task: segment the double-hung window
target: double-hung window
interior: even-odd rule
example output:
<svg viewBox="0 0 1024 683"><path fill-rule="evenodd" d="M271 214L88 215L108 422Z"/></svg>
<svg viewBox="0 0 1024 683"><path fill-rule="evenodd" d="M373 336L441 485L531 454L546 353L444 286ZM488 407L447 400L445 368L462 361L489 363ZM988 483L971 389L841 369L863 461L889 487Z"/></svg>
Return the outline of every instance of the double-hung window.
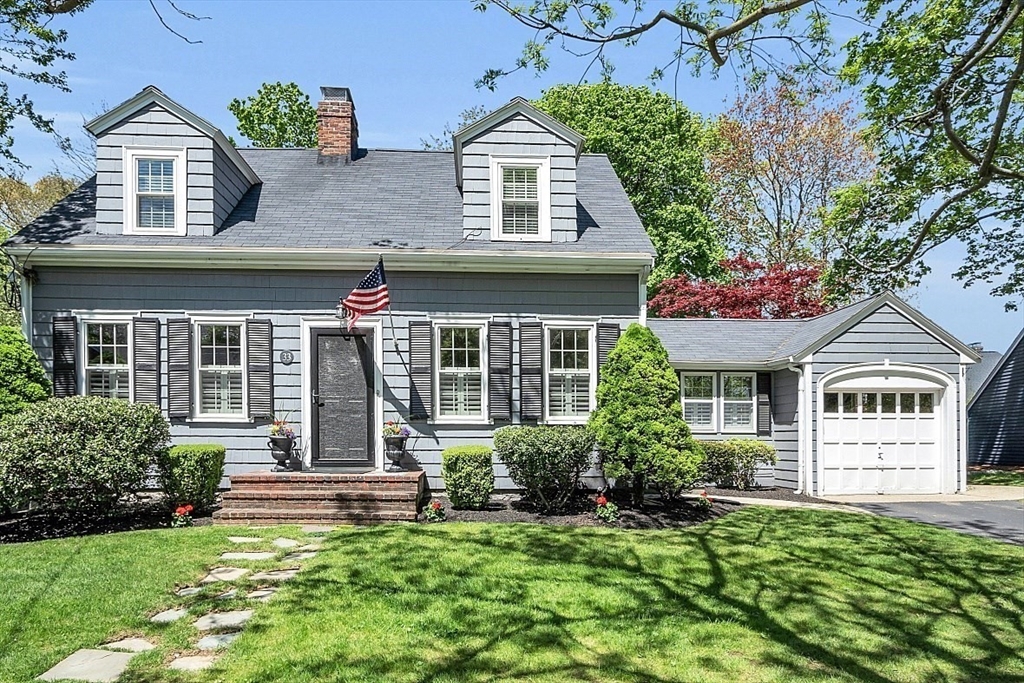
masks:
<svg viewBox="0 0 1024 683"><path fill-rule="evenodd" d="M522 240L551 241L550 229L550 164L548 158L510 158L492 157L491 163L492 223L492 240Z"/></svg>
<svg viewBox="0 0 1024 683"><path fill-rule="evenodd" d="M198 350L197 385L198 399L196 403L199 416L240 416L245 414L244 323L198 323L195 330Z"/></svg>
<svg viewBox="0 0 1024 683"><path fill-rule="evenodd" d="M722 431L727 432L751 432L756 431L756 396L755 387L756 375L752 373L736 374L723 373L721 377L722 387Z"/></svg>
<svg viewBox="0 0 1024 683"><path fill-rule="evenodd" d="M441 421L483 420L485 416L485 398L486 386L484 342L486 325L436 325L435 329L437 354L437 404L435 414Z"/></svg>
<svg viewBox="0 0 1024 683"><path fill-rule="evenodd" d="M716 427L715 392L715 374L708 374L684 373L681 378L682 399L684 419L694 431L715 431Z"/></svg>
<svg viewBox="0 0 1024 683"><path fill-rule="evenodd" d="M546 331L547 339L546 416L549 421L577 421L585 419L591 411L594 386L594 374L592 347L592 328L563 328L549 327Z"/></svg>
<svg viewBox="0 0 1024 683"><path fill-rule="evenodd" d="M88 322L84 323L85 341L85 390L87 395L129 400L131 396L130 389L130 322Z"/></svg>
<svg viewBox="0 0 1024 683"><path fill-rule="evenodd" d="M126 148L124 159L125 232L131 234L157 234L186 235L185 177L187 169L185 152L181 150Z"/></svg>

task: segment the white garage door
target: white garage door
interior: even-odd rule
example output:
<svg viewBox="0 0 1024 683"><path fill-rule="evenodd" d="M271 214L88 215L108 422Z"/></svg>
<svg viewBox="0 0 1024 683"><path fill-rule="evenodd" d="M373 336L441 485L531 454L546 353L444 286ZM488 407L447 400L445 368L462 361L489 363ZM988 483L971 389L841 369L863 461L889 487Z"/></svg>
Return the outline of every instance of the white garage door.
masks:
<svg viewBox="0 0 1024 683"><path fill-rule="evenodd" d="M935 493L940 491L940 416L937 410L937 393L918 390L894 391L857 390L853 391L825 391L821 415L823 434L823 494L856 493Z"/></svg>

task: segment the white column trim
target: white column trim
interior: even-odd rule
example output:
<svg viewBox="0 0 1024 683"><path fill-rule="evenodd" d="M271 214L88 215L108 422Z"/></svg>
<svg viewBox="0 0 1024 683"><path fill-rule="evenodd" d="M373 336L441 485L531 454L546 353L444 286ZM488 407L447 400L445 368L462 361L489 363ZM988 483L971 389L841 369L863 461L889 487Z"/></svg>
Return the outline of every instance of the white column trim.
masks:
<svg viewBox="0 0 1024 683"><path fill-rule="evenodd" d="M959 429L956 433L959 437L958 441L959 469L959 484L956 488L957 493L967 493L967 474L969 443L969 435L967 409L966 382L967 363L962 362L960 366L958 386L958 421Z"/></svg>
<svg viewBox="0 0 1024 683"><path fill-rule="evenodd" d="M22 327L23 334L30 345L34 348L33 335L32 284L27 274L23 274L19 279L20 287Z"/></svg>

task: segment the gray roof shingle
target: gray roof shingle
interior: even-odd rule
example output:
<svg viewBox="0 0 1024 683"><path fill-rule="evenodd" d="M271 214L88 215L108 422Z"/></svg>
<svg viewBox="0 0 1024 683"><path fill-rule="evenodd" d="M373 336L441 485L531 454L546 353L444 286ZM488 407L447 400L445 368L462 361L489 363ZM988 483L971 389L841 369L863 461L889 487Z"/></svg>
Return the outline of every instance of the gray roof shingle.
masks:
<svg viewBox="0 0 1024 683"><path fill-rule="evenodd" d="M295 149L240 149L241 155L264 181L247 192L216 235L208 237L185 237L102 235L95 233L95 183L92 179L9 240L10 244L180 245L185 240L210 246L434 249L654 254L653 248L606 155L581 155L577 171L578 242L492 242L488 236L463 241L462 196L455 183L453 154L449 152L370 150L361 158L349 164L317 164L317 150Z"/></svg>

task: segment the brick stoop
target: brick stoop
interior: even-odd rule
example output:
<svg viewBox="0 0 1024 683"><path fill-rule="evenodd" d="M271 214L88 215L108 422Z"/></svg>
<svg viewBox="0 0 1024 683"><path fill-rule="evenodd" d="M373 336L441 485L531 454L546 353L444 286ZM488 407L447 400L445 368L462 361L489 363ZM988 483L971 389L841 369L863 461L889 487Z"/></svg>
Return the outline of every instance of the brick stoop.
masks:
<svg viewBox="0 0 1024 683"><path fill-rule="evenodd" d="M423 471L391 473L379 472L360 474L297 472L256 472L229 476L232 488L222 495L222 508L213 514L214 524L374 524L399 521L414 521L426 492L426 476Z"/></svg>

